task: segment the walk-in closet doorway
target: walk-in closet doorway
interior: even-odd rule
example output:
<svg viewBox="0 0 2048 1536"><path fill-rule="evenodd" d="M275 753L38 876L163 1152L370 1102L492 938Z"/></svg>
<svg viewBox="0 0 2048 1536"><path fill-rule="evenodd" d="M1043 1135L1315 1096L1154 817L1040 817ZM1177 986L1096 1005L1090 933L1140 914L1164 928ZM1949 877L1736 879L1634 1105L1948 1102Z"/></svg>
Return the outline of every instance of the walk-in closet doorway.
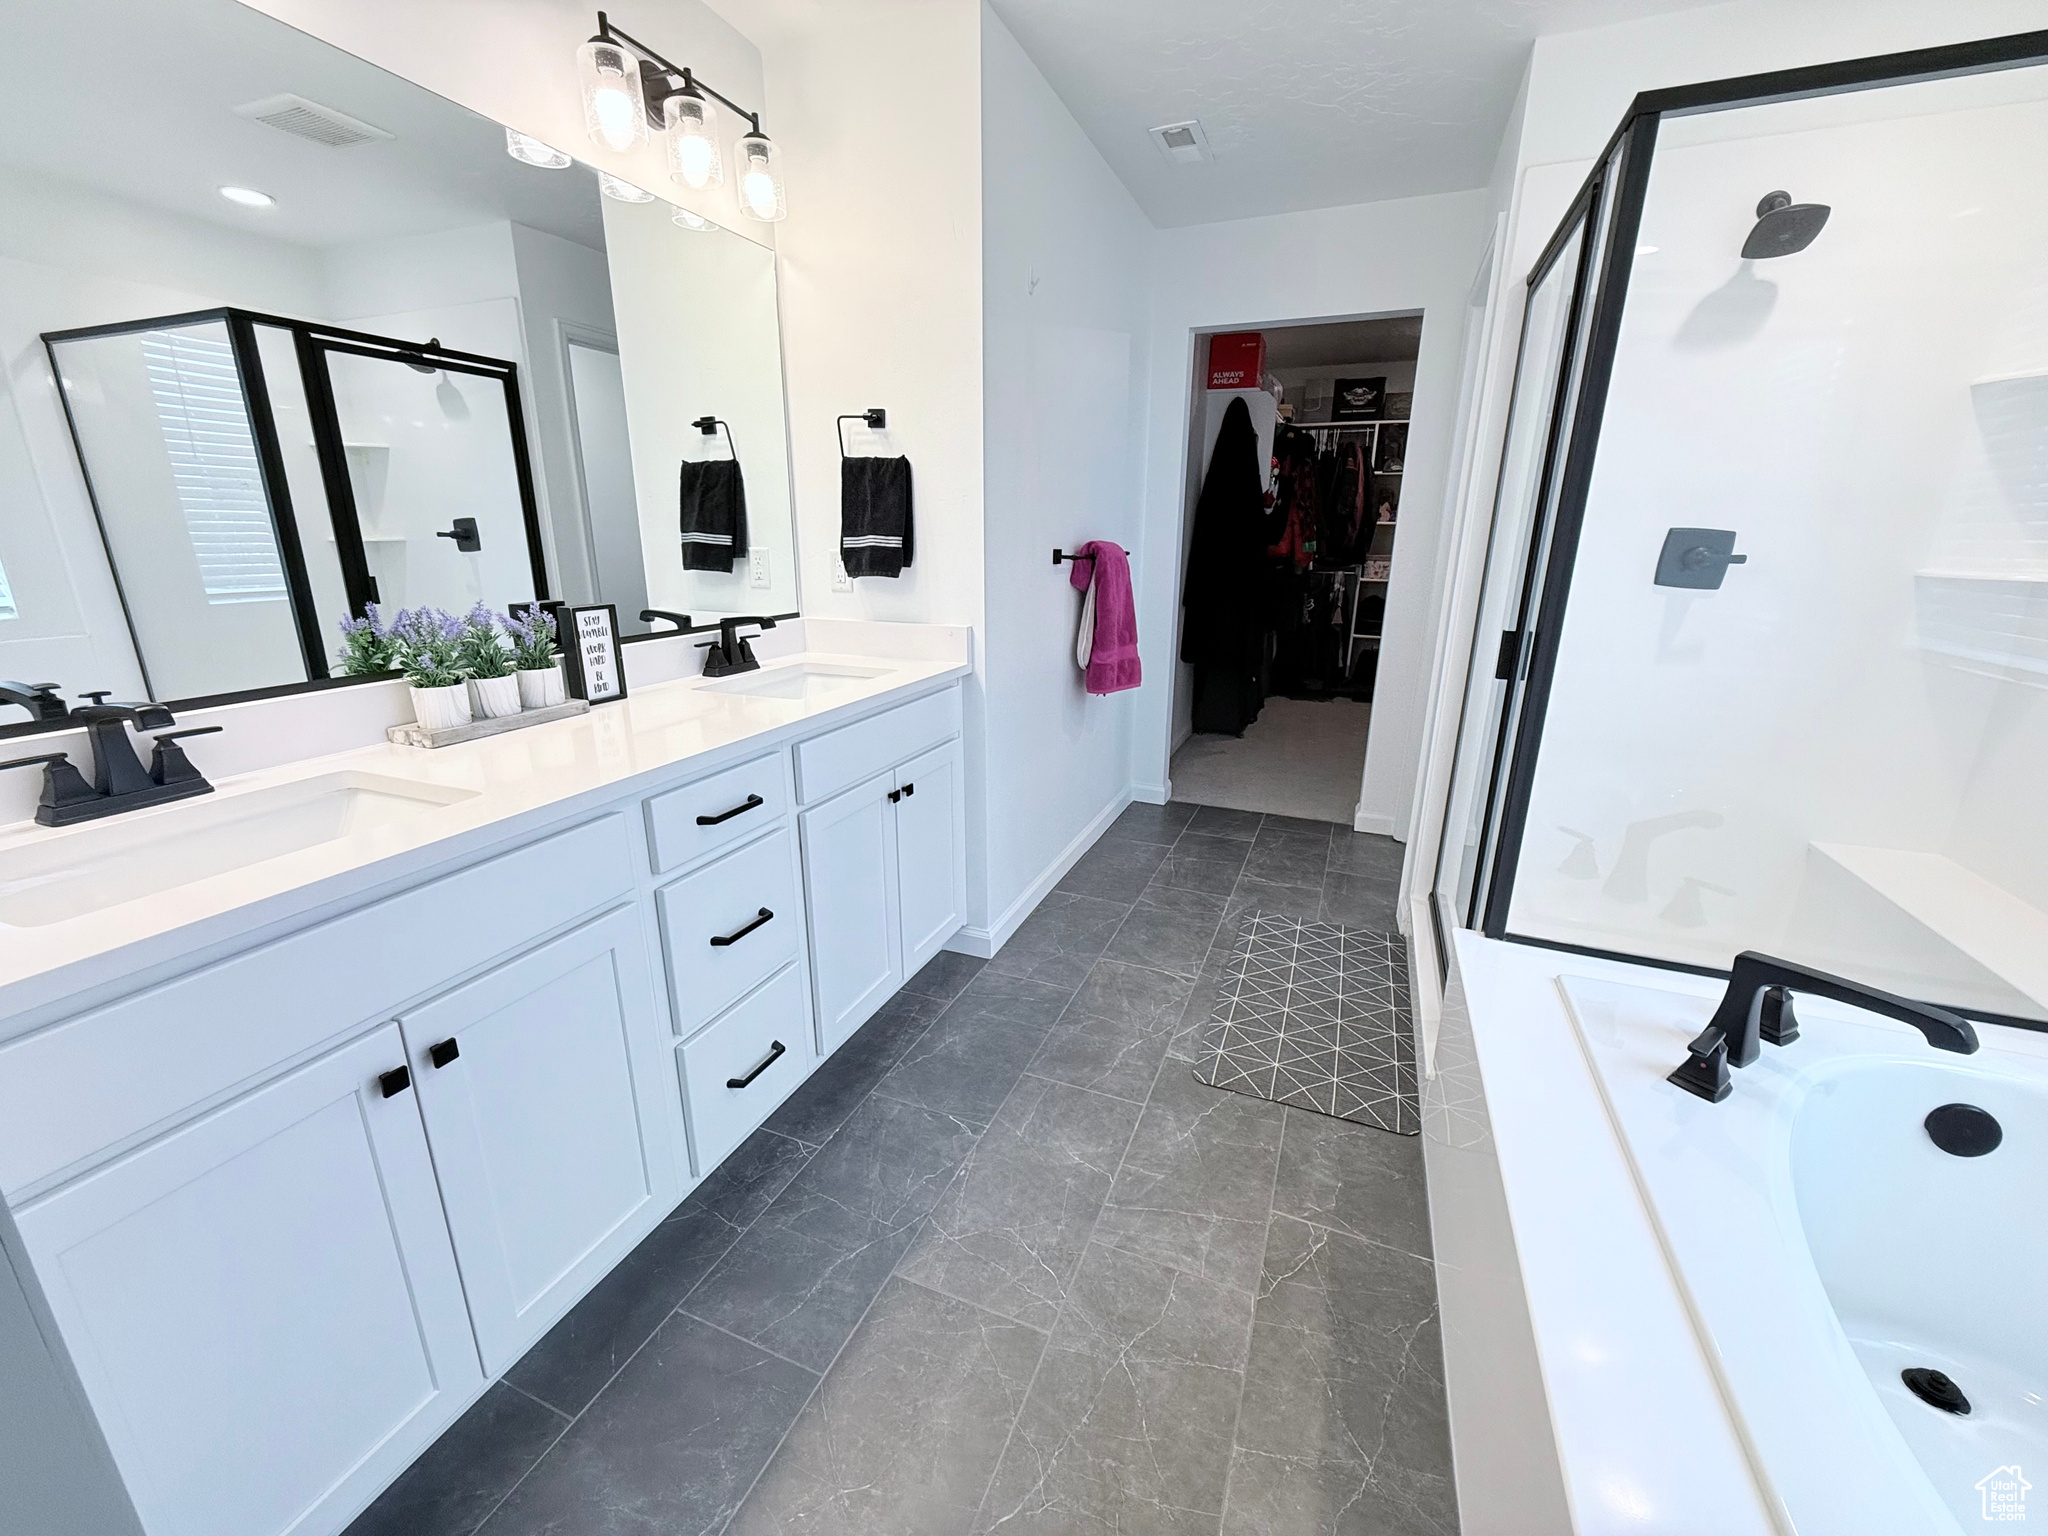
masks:
<svg viewBox="0 0 2048 1536"><path fill-rule="evenodd" d="M1173 795L1177 800L1352 825L1359 800L1389 591L1403 576L1395 549L1423 315L1415 313L1196 332L1189 395L1170 752Z"/></svg>

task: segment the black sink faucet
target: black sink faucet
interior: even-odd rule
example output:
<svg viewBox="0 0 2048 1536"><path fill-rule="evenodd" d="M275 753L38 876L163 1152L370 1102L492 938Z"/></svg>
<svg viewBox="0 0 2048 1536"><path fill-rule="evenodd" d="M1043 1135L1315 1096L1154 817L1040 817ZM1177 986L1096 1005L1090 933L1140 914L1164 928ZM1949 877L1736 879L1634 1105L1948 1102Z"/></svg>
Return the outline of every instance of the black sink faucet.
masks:
<svg viewBox="0 0 2048 1536"><path fill-rule="evenodd" d="M66 719L70 710L62 698L57 695L55 682L34 684L10 681L0 681L0 704L12 704L25 708L39 722L52 723Z"/></svg>
<svg viewBox="0 0 2048 1536"><path fill-rule="evenodd" d="M126 728L131 722L140 730L163 730L176 722L170 710L158 704L106 704L107 691L85 693L92 703L74 708L69 718L86 729L94 759L94 790L102 796L132 794L150 787L151 780L132 745Z"/></svg>
<svg viewBox="0 0 2048 1536"><path fill-rule="evenodd" d="M741 625L756 624L763 630L776 628L776 620L762 616L734 616L719 619L720 640L698 643L707 653L702 673L704 677L716 678L759 668L760 663L753 652L748 639L737 634Z"/></svg>
<svg viewBox="0 0 2048 1536"><path fill-rule="evenodd" d="M1730 1093L1729 1067L1746 1067L1758 1058L1761 1040L1782 1046L1799 1038L1792 994L1802 992L1831 999L1909 1024L1920 1032L1931 1047L1960 1054L1975 1053L1980 1043L1970 1022L1945 1009L1864 986L1853 981L1749 950L1735 957L1727 990L1708 1025L1688 1046L1688 1060L1667 1076L1673 1084L1716 1103Z"/></svg>
<svg viewBox="0 0 2048 1536"><path fill-rule="evenodd" d="M88 784L65 752L54 752L0 762L0 769L40 766L44 769L43 788L35 819L44 826L58 827L211 792L213 787L185 755L179 740L220 731L216 725L157 734L150 766L145 770L132 745L126 728L131 722L143 730L160 730L176 723L170 709L154 704L106 704L103 692L85 695L94 701L70 711L69 719L86 730L94 753L94 783Z"/></svg>

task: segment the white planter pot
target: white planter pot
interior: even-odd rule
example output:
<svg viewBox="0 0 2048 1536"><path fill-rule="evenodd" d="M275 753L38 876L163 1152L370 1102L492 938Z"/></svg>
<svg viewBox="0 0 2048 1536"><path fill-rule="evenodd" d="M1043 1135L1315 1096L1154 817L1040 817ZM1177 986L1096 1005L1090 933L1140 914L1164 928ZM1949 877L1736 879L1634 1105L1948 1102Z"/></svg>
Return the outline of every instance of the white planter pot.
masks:
<svg viewBox="0 0 2048 1536"><path fill-rule="evenodd" d="M518 714L521 710L521 689L515 673L504 677L472 679L469 684L477 714L485 718L499 718Z"/></svg>
<svg viewBox="0 0 2048 1536"><path fill-rule="evenodd" d="M428 730L442 730L468 724L473 719L468 688L463 682L446 686L431 688L409 687L417 724Z"/></svg>
<svg viewBox="0 0 2048 1536"><path fill-rule="evenodd" d="M521 707L529 710L559 705L566 701L565 678L558 662L550 667L538 669L521 669L515 673Z"/></svg>

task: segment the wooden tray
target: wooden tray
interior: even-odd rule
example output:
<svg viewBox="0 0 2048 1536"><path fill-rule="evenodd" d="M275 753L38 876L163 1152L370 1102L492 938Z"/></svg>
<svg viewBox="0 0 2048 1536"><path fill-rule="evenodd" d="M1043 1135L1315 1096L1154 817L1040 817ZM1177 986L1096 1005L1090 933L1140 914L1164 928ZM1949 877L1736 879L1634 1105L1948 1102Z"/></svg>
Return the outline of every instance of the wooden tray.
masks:
<svg viewBox="0 0 2048 1536"><path fill-rule="evenodd" d="M415 722L387 728L387 737L392 743L431 749L475 740L584 713L591 707L587 700L571 699L561 704L523 711L516 715L477 719L467 724L439 730L428 730Z"/></svg>

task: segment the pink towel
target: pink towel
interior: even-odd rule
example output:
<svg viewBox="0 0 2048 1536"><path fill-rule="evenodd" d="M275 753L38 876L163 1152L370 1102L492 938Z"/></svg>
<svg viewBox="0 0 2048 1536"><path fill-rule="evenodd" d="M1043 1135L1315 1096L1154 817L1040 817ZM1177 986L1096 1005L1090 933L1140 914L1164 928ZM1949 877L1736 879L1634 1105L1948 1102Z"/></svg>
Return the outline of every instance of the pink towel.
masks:
<svg viewBox="0 0 2048 1536"><path fill-rule="evenodd" d="M1076 553L1093 559L1076 559L1069 579L1075 589L1085 591L1094 583L1094 626L1092 650L1085 671L1085 686L1090 693L1107 694L1139 687L1142 677L1135 622L1135 608L1126 553L1114 543L1094 541L1083 544Z"/></svg>

